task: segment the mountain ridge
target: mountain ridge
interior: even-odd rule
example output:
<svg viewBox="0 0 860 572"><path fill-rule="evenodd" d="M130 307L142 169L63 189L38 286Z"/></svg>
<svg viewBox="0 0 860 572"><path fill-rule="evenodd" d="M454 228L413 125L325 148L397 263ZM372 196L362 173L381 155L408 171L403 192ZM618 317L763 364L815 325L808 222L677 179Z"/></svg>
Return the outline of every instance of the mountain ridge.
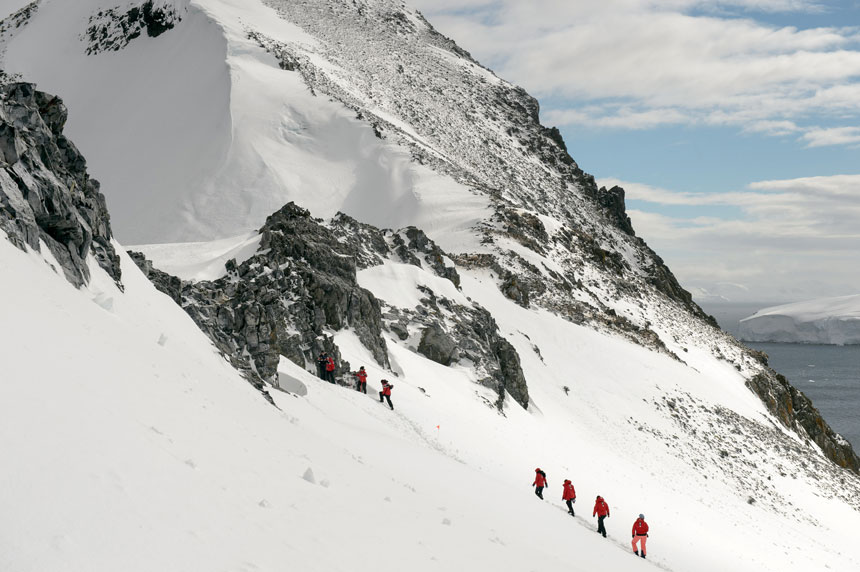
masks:
<svg viewBox="0 0 860 572"><path fill-rule="evenodd" d="M838 531L827 528L831 514L857 515L857 476L858 460L850 445L829 429L808 400L767 367L766 360L716 329L634 230L625 212L623 189L601 189L570 160L558 133L539 125L537 103L455 51L445 51L441 75L423 59L428 85L449 85L452 101L439 101L440 108L456 107L459 88L483 93L444 126L445 114L429 113L437 102L406 90L395 100L385 78L402 75L395 65L375 78L359 66L335 64L367 56L350 50L364 38L395 45L417 41L431 28L399 2L356 2L352 6L318 0L290 6L273 1L291 21L262 22L255 11L271 15L256 3L245 11L229 0L171 4L189 11L173 28L154 38L141 34L120 50L72 57L88 66L140 63L141 53L200 35L203 16L223 18L225 40L231 47L231 81L249 81L240 91L272 78L271 89L259 95L288 107L295 95L303 106L274 116L285 158L310 157L335 135L349 134L337 150L344 165L358 166L370 184L322 187L268 213L255 238L245 233L236 241L242 260L229 260L216 278L201 281L159 272L158 248L132 257L145 275L172 299L172 310L160 303L157 316L179 321L177 304L190 314L229 363L284 411L301 410L321 424L326 415L350 417L365 407L352 402L356 394L318 384L309 373L314 355L323 348L338 357L339 376L349 385L352 366L362 362L376 377L395 377L397 414L391 421L419 443L459 462L497 467L508 480L536 455L577 473L589 490L610 488L627 510L645 498L667 518L675 493L683 506L701 511L728 531L757 518L769 523L758 531L767 538L785 522L786 534L826 547L813 554L831 559ZM108 290L94 252L82 252L91 279L70 280L76 295L93 295L97 312L143 302L138 270L119 248L124 271L137 286L128 296ZM686 526L665 533L677 541L668 562L688 570L703 547L687 514L674 514ZM310 187L337 157L319 162L272 165ZM748 552L716 555L712 567L763 565ZM463 428L456 441L441 446L425 428L450 424ZM792 558L763 564L765 569L804 569L810 556L792 552ZM45 1L36 16L48 21L79 8ZM333 196L360 204L366 219L335 210ZM571 443L590 454L573 464L563 460ZM263 51L261 31L287 34ZM593 458L605 458L616 471L598 476ZM229 177L254 179L253 161ZM442 81L452 69L464 69L462 83ZM262 119L273 107L237 109ZM314 219L314 207L325 201L331 215ZM491 132L501 141L497 154L487 152ZM186 257L189 268L203 265L199 251ZM455 117L471 117L476 128L456 138L468 123ZM129 189L103 186L116 200ZM181 244L161 248L182 260ZM308 9L332 6L333 13L325 17ZM732 507L724 515L709 493ZM156 346L171 347L171 336L160 335ZM26 349L20 341L5 338L6 347ZM347 431L321 440L351 440ZM696 484L696 491L676 483L685 477ZM337 39L349 31L354 37L338 48ZM239 140L263 124L251 122ZM30 106L32 120L39 120L40 106ZM237 210L237 220L249 221L248 211ZM374 194L379 182L389 185L382 195ZM629 489L630 474L643 490ZM510 119L511 132L495 127ZM349 24L361 8L364 20ZM329 443L324 454L342 451ZM415 128L401 118L417 117ZM186 407L194 400L175 396Z"/></svg>

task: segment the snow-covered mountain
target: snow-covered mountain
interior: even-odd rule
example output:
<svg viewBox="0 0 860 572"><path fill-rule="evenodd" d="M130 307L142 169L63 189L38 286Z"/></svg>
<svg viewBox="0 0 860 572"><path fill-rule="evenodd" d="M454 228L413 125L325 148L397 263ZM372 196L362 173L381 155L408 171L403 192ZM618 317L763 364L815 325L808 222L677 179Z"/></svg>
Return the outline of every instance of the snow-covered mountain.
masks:
<svg viewBox="0 0 860 572"><path fill-rule="evenodd" d="M858 458L801 394L751 352L717 329L630 226L621 189L599 189L568 155L558 132L540 125L537 101L484 68L400 1L40 0L0 24L4 78L21 78L62 96L68 107L21 84L2 88L0 204L3 327L0 442L12 471L0 476L0 569L275 570L289 564L312 570L441 569L625 570L637 565L682 570L849 570L860 564L848 546L860 520ZM361 364L370 371L370 397L315 378L313 360L323 348L337 357L340 380ZM652 525L649 560L631 560L626 529L642 511ZM613 507L608 542L589 532L590 500L600 493ZM571 477L581 498L575 520L559 510L561 480ZM539 502L527 488L538 465L550 474L547 502ZM373 401L381 378L394 380L394 412ZM128 256L111 234L128 243L149 243Z"/></svg>
<svg viewBox="0 0 860 572"><path fill-rule="evenodd" d="M859 295L825 298L765 308L740 321L740 335L742 339L752 341L763 341L846 345L847 344L860 344L860 294Z"/></svg>

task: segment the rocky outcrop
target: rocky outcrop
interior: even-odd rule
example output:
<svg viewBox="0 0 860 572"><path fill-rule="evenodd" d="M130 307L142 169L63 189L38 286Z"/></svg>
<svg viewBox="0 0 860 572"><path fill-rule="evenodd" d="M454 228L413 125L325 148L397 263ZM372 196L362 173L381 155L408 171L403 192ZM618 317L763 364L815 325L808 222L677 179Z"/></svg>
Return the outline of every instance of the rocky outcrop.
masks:
<svg viewBox="0 0 860 572"><path fill-rule="evenodd" d="M310 217L309 212L290 203L268 218L261 231L262 236L260 248L256 255L238 265L234 259L227 263L228 274L220 280L182 283L180 298L182 306L234 366L256 387L265 392L264 382L274 383L278 364L282 356L311 371L316 371L315 358L322 351L328 352L337 362L336 377L349 372L350 364L342 361L339 350L328 332L351 328L382 367L388 367L388 356L382 333L380 305L371 293L359 287L356 280L356 260L369 255L362 251L360 257L354 242L341 242L336 234ZM175 279L153 268L143 257L134 259L160 290L177 299Z"/></svg>
<svg viewBox="0 0 860 572"><path fill-rule="evenodd" d="M411 310L399 308L387 308L383 315L386 327L404 341L414 339L417 344L416 351L431 360L446 366L458 364L465 365L474 369L478 383L495 391L497 395L494 405L502 412L508 394L523 408L528 408L529 398L527 382L521 368L519 355L515 348L501 334L495 321L490 313L479 305L463 306L443 296L437 296L430 288L422 287L423 297L420 305Z"/></svg>
<svg viewBox="0 0 860 572"><path fill-rule="evenodd" d="M626 215L625 194L624 189L618 186L614 186L608 190L604 187L599 188L597 196L598 202L606 211L610 221L624 232L634 237L635 235L630 218Z"/></svg>
<svg viewBox="0 0 860 572"><path fill-rule="evenodd" d="M823 418L807 396L790 384L785 377L768 368L764 372L757 374L747 381L747 385L759 396L770 411L785 425L801 435L805 435L821 449L825 456L838 465L856 473L860 472L860 460L849 443L832 429Z"/></svg>
<svg viewBox="0 0 860 572"><path fill-rule="evenodd" d="M456 287L460 287L460 277L454 265L446 263L447 256L434 242L429 239L423 231L415 227L408 227L393 235L394 250L400 257L404 261L414 265L421 266L418 256L422 257L429 267L439 275L451 281Z"/></svg>
<svg viewBox="0 0 860 572"><path fill-rule="evenodd" d="M161 271L154 267L152 262L147 259L144 254L137 252L127 251L127 253L146 277L157 289L171 298L178 304L182 304L182 281L178 278Z"/></svg>
<svg viewBox="0 0 860 572"><path fill-rule="evenodd" d="M72 142L62 135L68 112L59 98L36 90L32 84L14 83L0 87L0 226L11 242L20 248L41 251L41 244L46 245L70 283L77 287L87 284L90 276L86 259L91 253L104 270L121 286L121 273L119 259L111 243L110 218L97 181L89 177L86 170L86 162Z"/></svg>
<svg viewBox="0 0 860 572"><path fill-rule="evenodd" d="M167 4L149 0L129 7L118 7L100 11L90 17L86 31L80 38L87 42L86 54L92 55L108 51L119 51L143 33L154 38L175 27L182 20L182 15L173 4Z"/></svg>
<svg viewBox="0 0 860 572"><path fill-rule="evenodd" d="M337 367L335 375L349 383L350 363L344 362L330 332L351 328L381 366L389 367L386 342L381 333L386 329L405 342L415 336L413 350L442 365L467 364L475 369L478 382L498 393L494 405L502 410L507 394L523 407L528 408L528 389L516 349L503 337L489 312L477 305L461 306L423 286L424 297L416 308L410 310L389 307L357 284L357 271L390 261L415 265L459 285L459 274L447 255L419 229L411 227L398 231L380 230L340 213L328 223L312 218L309 212L291 203L266 219L258 252L245 262L227 261L227 276L216 281L183 282L154 268L142 254L129 253L154 286L181 304L229 361L256 387L265 393L265 382L274 383L279 360L284 357L313 372L316 357L322 350L334 357Z"/></svg>
<svg viewBox="0 0 860 572"><path fill-rule="evenodd" d="M433 361L445 366L449 366L454 362L457 351L457 346L453 339L446 333L438 323L433 323L422 330L420 342L417 349L418 352Z"/></svg>

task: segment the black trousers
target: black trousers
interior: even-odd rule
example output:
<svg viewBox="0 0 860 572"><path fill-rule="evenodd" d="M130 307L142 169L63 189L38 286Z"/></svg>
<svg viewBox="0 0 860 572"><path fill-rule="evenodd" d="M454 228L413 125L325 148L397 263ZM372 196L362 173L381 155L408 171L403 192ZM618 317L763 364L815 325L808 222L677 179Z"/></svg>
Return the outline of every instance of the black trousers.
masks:
<svg viewBox="0 0 860 572"><path fill-rule="evenodd" d="M357 390L366 394L367 393L366 386L366 382L356 381L356 388Z"/></svg>
<svg viewBox="0 0 860 572"><path fill-rule="evenodd" d="M535 493L539 498L543 499L542 492L544 487L540 486L536 486L535 489Z"/></svg>
<svg viewBox="0 0 860 572"><path fill-rule="evenodd" d="M604 524L604 522L605 516L598 516L598 527L597 532L602 533L602 534L605 539L606 535L606 530Z"/></svg>
<svg viewBox="0 0 860 572"><path fill-rule="evenodd" d="M324 379L328 381L333 384L335 383L334 372L335 371L330 371L326 370Z"/></svg>
<svg viewBox="0 0 860 572"><path fill-rule="evenodd" d="M325 364L323 363L319 363L317 364L318 372L318 377L321 379L326 379L325 374Z"/></svg>
<svg viewBox="0 0 860 572"><path fill-rule="evenodd" d="M571 501L570 499L566 501L567 506L569 510L570 514L574 515L574 511L572 503L572 499Z"/></svg>
<svg viewBox="0 0 860 572"><path fill-rule="evenodd" d="M380 402L383 402L384 397L386 401L387 400L389 406L393 411L393 405L391 401L391 399L389 395L384 395L382 391L379 392Z"/></svg>

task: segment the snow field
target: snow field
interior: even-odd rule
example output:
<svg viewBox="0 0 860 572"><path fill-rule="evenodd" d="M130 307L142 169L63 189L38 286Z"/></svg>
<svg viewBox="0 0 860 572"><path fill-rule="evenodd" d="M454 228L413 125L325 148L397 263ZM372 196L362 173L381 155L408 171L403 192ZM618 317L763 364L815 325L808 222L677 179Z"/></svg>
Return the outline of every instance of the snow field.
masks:
<svg viewBox="0 0 860 572"><path fill-rule="evenodd" d="M119 51L86 56L83 35L89 16L108 6L104 0L46 0L10 46L2 61L5 69L37 83L40 89L62 96L70 112L66 132L88 160L90 174L101 182L118 238L125 243L163 243L222 239L251 232L263 225L267 216L293 200L317 216L329 218L339 211L382 228L414 225L446 239L441 246L478 242L467 230L487 214L489 201L449 178L412 162L408 149L376 137L371 127L340 103L313 94L298 73L288 73L247 34L250 28L283 41L313 47L319 42L257 0L180 0L185 15L175 28L154 39L141 35ZM332 65L318 57L313 62L327 69ZM50 38L51 49L45 49L46 38Z"/></svg>
<svg viewBox="0 0 860 572"><path fill-rule="evenodd" d="M759 469L791 503L787 517L747 504L758 492L741 489L704 460L704 469L679 453L696 454L684 434L654 403L690 394L704 406L722 406L769 426L772 422L757 397L745 387L740 373L729 363L715 359L705 346L688 339L675 342L656 316L649 320L684 364L669 357L569 323L543 311L522 309L502 296L489 272L461 270L462 292L429 271L410 265L391 262L358 272L359 283L390 304L412 309L424 295L416 287L420 284L463 305L474 299L492 312L505 336L517 347L527 377L532 401L528 414L509 400L504 419L486 405L495 401L495 393L474 383L474 373L463 367L446 368L424 359L392 339L387 340L393 369L403 375L397 378L377 368L363 346L349 331L336 334L337 343L354 368L364 364L370 375L369 393L374 395L383 376L394 382L395 419L416 446L434 449L508 485L508 497L526 494L536 465L549 472L548 502L562 504L556 490L564 478L572 478L579 495L577 519L586 518L597 493L606 497L615 514L607 523L612 540L626 549L627 520L644 511L655 533L650 540L653 558L674 569L720 570L727 569L811 570L824 563L838 570L842 564L839 546L848 546L842 523L857 522L857 514L836 499L821 500L814 484L765 466ZM175 244L173 257L189 268L194 257ZM391 420L386 405L370 409ZM715 529L719 545L734 549L713 551ZM641 426L660 433L662 437L636 430ZM315 381L311 376L308 392L313 395ZM708 553L708 565L701 562L701 554Z"/></svg>
<svg viewBox="0 0 860 572"><path fill-rule="evenodd" d="M589 515L595 495L605 496L615 516L606 522L612 538L626 549L627 528L638 513L644 512L655 533L651 541L652 556L678 570L772 569L813 569L823 562L839 568L842 527L835 523L856 522L859 515L838 501L823 501L815 496L813 484L797 481L764 468L797 506L795 523L747 504L748 495L715 473L710 476L671 450L671 443L636 431L631 421L658 429L669 438L682 432L653 405L661 397L690 392L703 404L725 406L749 418L770 424L762 404L744 385L740 374L730 365L695 347L682 354L687 366L669 357L563 321L544 311L523 309L503 297L487 272L461 271L462 293L489 309L510 341L517 347L529 385L531 408L528 414L509 400L505 420L493 413L473 422L474 412L447 413L446 427L460 419L453 432L457 439L444 445L447 451L486 472L506 479L513 492L534 475L528 472L538 465L549 474L548 500L559 503L561 480L571 478L579 493L578 517ZM485 390L469 382L470 371L433 365L389 339L389 350L410 388L416 376L433 401L447 408L480 403L468 393L482 394ZM380 267L362 272L362 284L382 299L401 300L410 291L408 277L400 275L395 283L368 279L387 275ZM355 360L364 351L357 343L350 345L337 340L349 362L367 366L371 357ZM422 426L435 427L439 409L415 410L404 404L411 418L425 416ZM712 550L715 534L720 546L732 546L731 550ZM819 529L810 529L806 520L819 518ZM495 395L486 391L483 398L491 402ZM393 399L404 390L401 381ZM684 449L683 434L676 447ZM412 282L427 285L426 279ZM462 380L447 379L458 374ZM532 348L539 347L542 358Z"/></svg>
<svg viewBox="0 0 860 572"><path fill-rule="evenodd" d="M569 516L533 498L527 468L514 494L503 478L473 467L467 446L446 444L443 432L468 429L466 421L432 415L441 427L439 435L410 411L426 411L435 387L426 398L406 380L395 379L394 412L369 397L318 381L306 372L291 371L308 385L306 399L274 391L280 411L268 404L220 358L190 320L167 298L154 290L123 255L126 292L121 295L94 264L94 282L88 290L75 291L37 256L21 253L4 240L0 242L2 273L23 278L4 285L2 340L5 373L0 402L0 441L6 462L16 468L0 475L0 508L7 517L0 526L0 567L4 570L277 570L288 564L310 570L409 569L432 570L515 566L519 569L563 570L625 565L630 556L571 523ZM460 401L478 419L499 419L496 412L467 400L471 387L461 383L450 386L464 393ZM404 368L414 369L415 354L401 349L396 357ZM456 374L441 368L427 371L449 382ZM111 312L92 300L112 298ZM378 371L372 369L371 391L378 389Z"/></svg>
<svg viewBox="0 0 860 572"><path fill-rule="evenodd" d="M461 294L431 274L391 264L361 273L360 282L393 305L415 304L417 283L462 302L466 295L490 309L523 361L533 402L528 413L509 401L504 417L490 407L495 394L474 384L471 370L437 366L389 339L395 376L377 369L351 332L336 333L345 358L370 370L369 397L322 383L284 362L284 374L303 397L275 392L281 412L267 404L227 366L184 313L152 288L123 256L124 295L95 266L90 288L76 292L42 262L0 241L0 274L5 278L0 302L3 381L0 392L0 449L13 471L0 471L0 570L279 570L288 565L310 570L403 569L625 570L656 565L676 570L855 570L860 564L851 549L859 515L798 471L785 475L756 456L756 474L772 478L790 504L783 512L746 501L756 493L741 487L709 460L696 458L695 442L660 403L685 397L711 409L720 405L767 425L770 418L730 365L713 357L708 346L673 339L656 314L648 319L686 365L616 338L570 324L545 312L520 308L504 298L486 272L464 272ZM448 252L487 252L471 228L491 215L486 197L412 162L406 149L380 140L343 105L312 95L297 74L286 73L246 35L248 26L287 43L310 44L317 41L255 0L192 0L180 26L154 40L141 35L122 51L84 57L80 35L94 10L117 2L45 0L31 23L10 44L3 66L64 97L71 111L67 133L89 159L91 174L102 181L119 237L137 242L240 236L220 244L142 249L186 279L219 276L226 258L246 255L255 245L249 232L290 199L326 218L338 210L379 226L417 225ZM641 511L652 525L651 562L630 561L627 529ZM601 493L612 507L607 542L589 531L591 500ZM563 513L559 485L569 476L579 492L576 520ZM547 502L539 502L528 488L537 465L548 472ZM393 412L373 400L381 376L395 382ZM593 267L581 279L596 282L591 294L611 303ZM548 261L517 244L500 241L540 267ZM339 77L332 65L318 57L312 62ZM379 111L410 134L410 126Z"/></svg>

